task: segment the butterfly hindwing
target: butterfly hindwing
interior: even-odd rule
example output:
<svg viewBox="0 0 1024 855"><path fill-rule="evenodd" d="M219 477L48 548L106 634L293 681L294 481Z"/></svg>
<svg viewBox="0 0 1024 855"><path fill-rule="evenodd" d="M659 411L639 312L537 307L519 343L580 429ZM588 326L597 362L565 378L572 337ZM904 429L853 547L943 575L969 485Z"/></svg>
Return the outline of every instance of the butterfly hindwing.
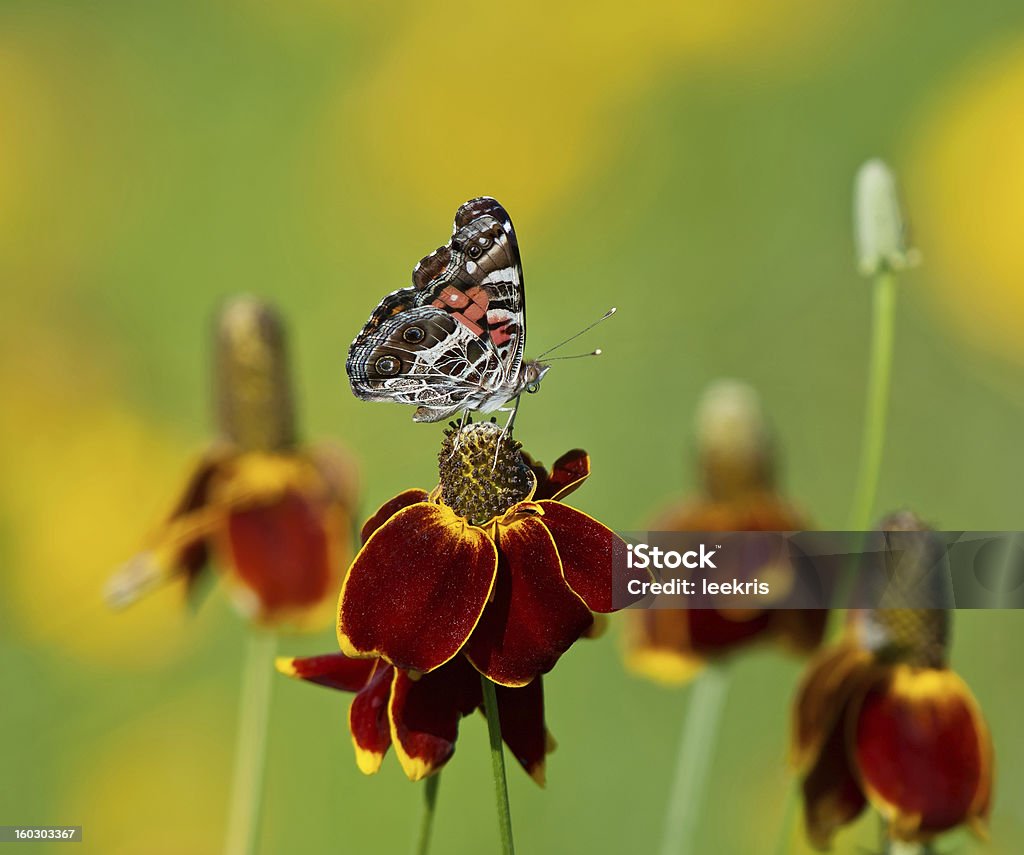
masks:
<svg viewBox="0 0 1024 855"><path fill-rule="evenodd" d="M525 341L525 298L521 263L515 233L507 213L497 201L483 196L459 207L450 242L421 260L413 272L413 286L393 292L383 299L351 346L346 366L354 394L366 400L388 400L419 405L415 419L434 422L462 409L498 406L518 393Z"/></svg>

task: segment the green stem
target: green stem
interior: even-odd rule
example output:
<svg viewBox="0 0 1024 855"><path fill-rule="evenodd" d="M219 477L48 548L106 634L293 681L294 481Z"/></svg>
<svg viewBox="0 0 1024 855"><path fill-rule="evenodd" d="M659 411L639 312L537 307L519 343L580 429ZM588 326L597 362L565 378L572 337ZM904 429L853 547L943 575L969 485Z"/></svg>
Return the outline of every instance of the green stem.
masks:
<svg viewBox="0 0 1024 855"><path fill-rule="evenodd" d="M275 634L252 631L247 639L241 690L235 760L225 851L226 855L248 855L255 851L259 825L264 767L266 754L266 739L274 655L277 642Z"/></svg>
<svg viewBox="0 0 1024 855"><path fill-rule="evenodd" d="M419 855L426 855L429 851L440 779L440 773L436 773L426 779L424 790L424 808L416 847L415 852Z"/></svg>
<svg viewBox="0 0 1024 855"><path fill-rule="evenodd" d="M711 666L696 678L684 722L673 782L671 786L660 851L664 855L687 855L694 851L696 826L703 809L703 798L707 789L707 779L729 681L728 672L721 666Z"/></svg>
<svg viewBox="0 0 1024 855"><path fill-rule="evenodd" d="M871 351L870 356L867 398L858 478L848 528L852 531L866 531L871 523L883 456L894 344L896 291L896 277L891 271L882 271L877 276L874 283Z"/></svg>
<svg viewBox="0 0 1024 855"><path fill-rule="evenodd" d="M896 278L892 271L884 270L876 275L873 291L873 308L867 391L860 460L854 496L847 525L849 531L863 533L856 552L861 552L866 542L864 533L871 528L883 456L892 368L895 330ZM833 609L846 607L856 578L857 559L851 559L850 565L839 578L831 600Z"/></svg>
<svg viewBox="0 0 1024 855"><path fill-rule="evenodd" d="M796 782L791 780L787 783L785 798L782 808L782 820L775 847L775 855L789 855L792 851L792 827L796 817L799 800Z"/></svg>
<svg viewBox="0 0 1024 855"><path fill-rule="evenodd" d="M488 726L492 764L492 772L495 786L498 821L503 855L514 855L514 847L501 730L495 684L481 674L484 705Z"/></svg>

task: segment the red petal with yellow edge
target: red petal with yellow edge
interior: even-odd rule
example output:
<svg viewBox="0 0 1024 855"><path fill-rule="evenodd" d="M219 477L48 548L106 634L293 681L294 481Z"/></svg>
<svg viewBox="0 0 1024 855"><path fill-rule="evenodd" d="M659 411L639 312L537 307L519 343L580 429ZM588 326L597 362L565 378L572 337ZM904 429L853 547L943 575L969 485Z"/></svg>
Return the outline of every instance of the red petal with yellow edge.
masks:
<svg viewBox="0 0 1024 855"><path fill-rule="evenodd" d="M509 686L522 686L553 667L561 655L591 626L593 619L591 612L565 582L554 541L539 516L527 516L499 529L499 567L492 598L465 648L465 653L475 667L497 684Z"/></svg>
<svg viewBox="0 0 1024 855"><path fill-rule="evenodd" d="M839 828L853 821L862 811L866 805L866 800L851 767L848 753L846 736L849 707L842 709L830 728L810 769L802 784L806 829L811 843L820 850L829 848L833 836Z"/></svg>
<svg viewBox="0 0 1024 855"><path fill-rule="evenodd" d="M323 507L293 490L288 490L273 504L232 511L227 519L227 538L233 574L241 584L255 595L260 603L260 617L272 618L276 612L315 606L330 594L331 580L330 552Z"/></svg>
<svg viewBox="0 0 1024 855"><path fill-rule="evenodd" d="M365 686L374 670L375 660L349 658L341 653L331 653L309 657L278 657L276 661L277 670L282 674L335 689L352 692L357 692Z"/></svg>
<svg viewBox="0 0 1024 855"><path fill-rule="evenodd" d="M513 755L529 775L542 787L545 783L545 755L553 750L554 742L547 730L545 722L542 678L538 677L526 686L518 688L512 688L499 685L496 690L502 738Z"/></svg>
<svg viewBox="0 0 1024 855"><path fill-rule="evenodd" d="M580 511L555 501L545 500L538 503L543 509L542 521L554 540L562 565L564 578L592 611L611 612L641 597L626 597L628 580L632 578L648 582L650 577L642 571L632 570L619 581L618 597L613 605L613 560L617 559L620 566L625 569L626 545L616 534L602 524Z"/></svg>
<svg viewBox="0 0 1024 855"><path fill-rule="evenodd" d="M476 709L482 701L480 676L460 655L438 670L414 679L405 671L395 669L389 707L392 739L403 770L411 781L421 780L439 770L454 753L459 719Z"/></svg>
<svg viewBox="0 0 1024 855"><path fill-rule="evenodd" d="M871 653L858 646L850 643L843 643L820 653L807 669L797 693L793 716L792 755L794 764L802 770L815 762L825 740L835 727L840 716L846 708L854 692L865 687L872 674L877 674Z"/></svg>
<svg viewBox="0 0 1024 855"><path fill-rule="evenodd" d="M381 656L400 668L428 673L451 659L462 647L475 628L490 595L497 567L497 552L493 542L483 530L470 526L445 505L418 503L399 511L371 536L354 561L343 586L339 603L338 637L342 651L352 656Z"/></svg>
<svg viewBox="0 0 1024 855"><path fill-rule="evenodd" d="M385 503L366 521L361 530L361 541L364 545L373 533L379 528L392 516L399 511L413 504L426 501L428 497L427 492L420 489L410 489L402 493Z"/></svg>
<svg viewBox="0 0 1024 855"><path fill-rule="evenodd" d="M938 833L982 816L987 808L991 781L991 748L987 728L977 704L967 685L952 671L905 666L898 666L867 692L857 715L854 748L856 761L866 793L874 806L889 820L892 835L906 840L923 841Z"/></svg>
<svg viewBox="0 0 1024 855"><path fill-rule="evenodd" d="M368 775L376 773L391 742L391 731L388 710L388 705L395 669L380 660L374 660L371 664L373 669L371 679L358 693L349 708L349 725L355 751L357 765L362 772Z"/></svg>
<svg viewBox="0 0 1024 855"><path fill-rule="evenodd" d="M559 500L577 490L590 474L590 462L588 454L580 449L574 449L561 456L554 464L549 472L538 466L531 466L538 477L537 488L533 497L536 502L545 499Z"/></svg>

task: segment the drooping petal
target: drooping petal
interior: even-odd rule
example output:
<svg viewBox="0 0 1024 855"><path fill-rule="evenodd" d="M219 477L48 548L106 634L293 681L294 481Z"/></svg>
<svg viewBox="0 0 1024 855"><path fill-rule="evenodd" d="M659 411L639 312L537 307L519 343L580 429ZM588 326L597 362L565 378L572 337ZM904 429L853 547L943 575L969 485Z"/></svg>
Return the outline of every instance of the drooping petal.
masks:
<svg viewBox="0 0 1024 855"><path fill-rule="evenodd" d="M682 685L692 679L704 666L706 660L694 653L689 637L689 611L657 609L638 609L626 612L625 663L631 671L666 685Z"/></svg>
<svg viewBox="0 0 1024 855"><path fill-rule="evenodd" d="M499 567L492 598L465 648L466 655L477 669L499 685L522 686L553 667L559 658L593 623L592 614L580 598L566 585L554 541L539 516L523 516L508 525L499 525Z"/></svg>
<svg viewBox="0 0 1024 855"><path fill-rule="evenodd" d="M553 465L549 471L527 457L527 461L537 478L537 486L533 497L536 502L545 499L561 500L580 487L590 474L590 464L589 455L581 449L574 449L561 456Z"/></svg>
<svg viewBox="0 0 1024 855"><path fill-rule="evenodd" d="M443 504L416 503L396 513L370 537L350 568L339 599L338 636L342 651L352 656L381 656L399 668L429 673L456 655L476 626L491 593L497 566L497 549L484 530L471 526Z"/></svg>
<svg viewBox="0 0 1024 855"><path fill-rule="evenodd" d="M335 689L351 692L357 692L365 686L374 670L375 661L367 659L354 659L346 656L342 653L330 653L308 657L278 657L275 663L277 670L285 675Z"/></svg>
<svg viewBox="0 0 1024 855"><path fill-rule="evenodd" d="M479 676L463 657L459 656L432 673L420 675L416 680L406 671L395 669L389 707L391 734L401 766L410 780L417 781L438 771L454 753L459 719L476 709L483 700Z"/></svg>
<svg viewBox="0 0 1024 855"><path fill-rule="evenodd" d="M225 546L230 559L225 569L236 599L243 610L260 620L273 621L315 607L331 595L337 574L334 568L324 506L320 502L292 489L287 489L272 503L239 508L229 512L226 527Z"/></svg>
<svg viewBox="0 0 1024 855"><path fill-rule="evenodd" d="M364 774L371 775L379 770L384 756L391 743L391 730L388 712L388 703L393 683L394 668L381 660L372 660L372 674L368 682L357 694L349 708L349 726L355 752L357 766Z"/></svg>
<svg viewBox="0 0 1024 855"><path fill-rule="evenodd" d="M104 594L107 603L116 608L128 606L175 577L184 576L187 597L194 601L202 577L208 565L210 536L222 523L222 512L208 506L212 485L231 457L224 448L214 447L198 461L190 472L184 488L167 519L151 539L148 548L134 556L119 568L106 584Z"/></svg>
<svg viewBox="0 0 1024 855"><path fill-rule="evenodd" d="M207 451L196 465L177 504L170 515L168 522L178 520L198 510L207 504L212 484L220 468L230 457L230 453L224 448L218 446ZM198 537L179 543L174 565L185 573L187 590L190 596L195 589L198 578L207 565L209 556L207 538Z"/></svg>
<svg viewBox="0 0 1024 855"><path fill-rule="evenodd" d="M501 730L503 740L517 760L529 775L541 786L545 786L545 765L546 755L554 750L555 742L547 730L545 722L542 678L539 676L526 686L514 688L498 685L496 689Z"/></svg>
<svg viewBox="0 0 1024 855"><path fill-rule="evenodd" d="M812 845L820 849L829 849L833 835L839 828L853 821L865 807L866 801L851 766L846 735L848 723L849 706L839 711L802 783L806 829Z"/></svg>
<svg viewBox="0 0 1024 855"><path fill-rule="evenodd" d="M538 503L543 509L542 521L554 540L561 561L565 579L591 610L599 612L610 612L629 604L625 594L629 579L634 578L640 581L648 581L650 577L642 570L628 571L632 576L614 579L613 567L617 563L620 568L625 568L626 545L617 535L598 521L575 509L555 501L546 500ZM613 603L613 590L618 587L616 600L623 599Z"/></svg>
<svg viewBox="0 0 1024 855"><path fill-rule="evenodd" d="M794 765L799 769L805 769L815 762L825 741L836 726L839 717L846 708L853 694L868 683L874 671L871 654L857 645L846 642L821 652L808 668L798 690L794 706L792 744L791 751Z"/></svg>
<svg viewBox="0 0 1024 855"><path fill-rule="evenodd" d="M373 533L379 528L392 516L399 511L413 504L426 501L428 497L427 491L415 488L407 490L386 502L372 515L367 519L361 530L361 541L364 545Z"/></svg>
<svg viewBox="0 0 1024 855"><path fill-rule="evenodd" d="M991 746L987 728L976 701L965 683L951 670L897 666L866 693L857 715L854 742L856 763L869 800L890 823L891 834L904 840L925 841L937 832L984 818L988 805L991 782Z"/></svg>

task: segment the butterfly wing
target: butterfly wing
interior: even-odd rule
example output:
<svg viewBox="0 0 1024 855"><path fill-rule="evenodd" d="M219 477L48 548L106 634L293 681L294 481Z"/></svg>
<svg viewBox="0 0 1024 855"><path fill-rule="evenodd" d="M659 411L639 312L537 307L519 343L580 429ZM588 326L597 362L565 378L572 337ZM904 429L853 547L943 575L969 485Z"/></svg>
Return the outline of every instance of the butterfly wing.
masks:
<svg viewBox="0 0 1024 855"><path fill-rule="evenodd" d="M483 197L466 202L457 211L451 241L421 260L413 272L413 285L386 296L350 347L346 368L354 394L366 400L388 400L419 405L415 420L436 421L464 408L473 409L483 401L514 394L525 348L525 297L518 245L511 221L503 207L494 199Z"/></svg>
<svg viewBox="0 0 1024 855"><path fill-rule="evenodd" d="M383 400L416 405L424 410L415 417L418 421L437 421L453 414L465 406L484 385L494 358L481 338L471 332L450 313L431 306L419 306L400 313L382 322L348 359L347 369L352 387L358 397L367 400Z"/></svg>

